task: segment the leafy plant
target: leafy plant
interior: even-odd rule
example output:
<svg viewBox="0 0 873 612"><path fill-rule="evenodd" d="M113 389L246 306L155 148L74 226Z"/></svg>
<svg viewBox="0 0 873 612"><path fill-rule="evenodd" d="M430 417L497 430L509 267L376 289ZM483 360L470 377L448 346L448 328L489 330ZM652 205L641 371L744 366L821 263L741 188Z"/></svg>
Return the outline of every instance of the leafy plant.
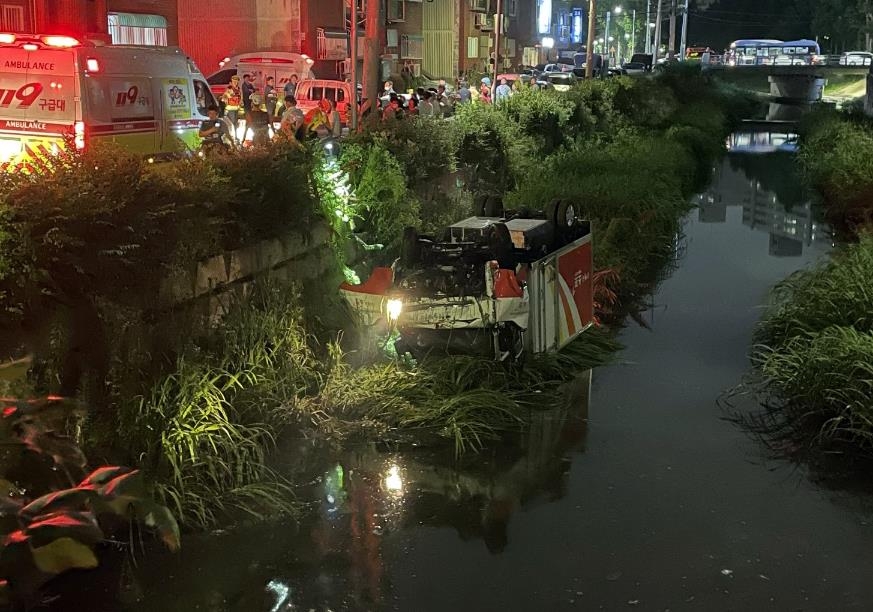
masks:
<svg viewBox="0 0 873 612"><path fill-rule="evenodd" d="M34 499L26 496L8 473L0 479L0 535L4 536L0 555L0 581L13 601L27 601L34 597L41 586L56 576L72 569L89 569L98 566L97 547L121 526L133 520L155 530L170 550L178 550L180 543L178 525L169 510L151 499L139 471L126 468L106 466L93 471L74 486L53 490ZM22 458L32 469L35 458L45 458L69 477L86 466L84 457L74 442L54 429L53 420L65 413L64 402L57 398L23 401L5 399L0 421L3 431L3 446L18 450Z"/></svg>

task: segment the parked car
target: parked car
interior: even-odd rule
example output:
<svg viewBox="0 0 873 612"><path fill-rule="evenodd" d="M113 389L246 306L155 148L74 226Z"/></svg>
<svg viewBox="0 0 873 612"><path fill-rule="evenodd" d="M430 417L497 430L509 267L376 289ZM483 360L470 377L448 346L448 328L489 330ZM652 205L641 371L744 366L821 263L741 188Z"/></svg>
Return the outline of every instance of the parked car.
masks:
<svg viewBox="0 0 873 612"><path fill-rule="evenodd" d="M645 63L640 62L627 62L622 65L623 72L628 75L635 75L644 74L647 72Z"/></svg>
<svg viewBox="0 0 873 612"><path fill-rule="evenodd" d="M873 53L862 51L851 51L843 54L839 59L839 65L850 66L869 66L873 65Z"/></svg>
<svg viewBox="0 0 873 612"><path fill-rule="evenodd" d="M578 80L576 76L571 72L554 72L547 75L547 82L557 91L565 92L569 90Z"/></svg>

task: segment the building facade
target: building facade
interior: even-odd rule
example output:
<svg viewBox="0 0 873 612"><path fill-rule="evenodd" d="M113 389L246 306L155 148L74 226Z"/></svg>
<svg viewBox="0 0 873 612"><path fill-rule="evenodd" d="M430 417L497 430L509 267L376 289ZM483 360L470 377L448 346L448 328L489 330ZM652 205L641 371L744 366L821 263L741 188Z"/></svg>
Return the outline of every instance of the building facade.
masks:
<svg viewBox="0 0 873 612"><path fill-rule="evenodd" d="M286 51L306 54L315 61L313 71L322 78L345 78L350 70L348 33L351 26L351 0L328 2L317 0L237 0L204 5L193 0L0 0L0 31L56 33L99 39L117 44L180 45L207 75L217 70L224 57L255 51ZM384 0L385 22L382 44L382 75L422 75L450 79L463 72L490 72L494 55L494 25L497 0ZM522 62L524 49L537 43L537 12L543 0L502 0L505 22L498 61L500 70L514 68ZM361 43L367 0L357 0Z"/></svg>

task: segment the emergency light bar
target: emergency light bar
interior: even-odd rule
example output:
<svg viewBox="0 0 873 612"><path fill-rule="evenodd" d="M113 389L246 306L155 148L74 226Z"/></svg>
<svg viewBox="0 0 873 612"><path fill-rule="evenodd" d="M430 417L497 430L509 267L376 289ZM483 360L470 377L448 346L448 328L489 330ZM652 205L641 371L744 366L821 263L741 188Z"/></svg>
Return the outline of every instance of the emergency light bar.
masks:
<svg viewBox="0 0 873 612"><path fill-rule="evenodd" d="M30 35L19 36L13 33L0 33L0 44L5 45L14 45L17 41L21 43L21 47L29 51L38 50L40 42L43 46L57 48L70 48L82 45L81 41L73 37L62 35L42 35L37 37Z"/></svg>

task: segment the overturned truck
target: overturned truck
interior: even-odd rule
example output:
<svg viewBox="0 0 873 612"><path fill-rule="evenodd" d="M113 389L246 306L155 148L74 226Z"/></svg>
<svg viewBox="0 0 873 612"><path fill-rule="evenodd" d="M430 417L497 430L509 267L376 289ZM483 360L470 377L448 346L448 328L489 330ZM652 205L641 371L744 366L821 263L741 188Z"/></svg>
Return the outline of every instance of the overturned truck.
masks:
<svg viewBox="0 0 873 612"><path fill-rule="evenodd" d="M364 324L398 331L400 336L395 343L398 352L420 358L432 351L485 355L500 361L519 361L527 354L561 350L594 322L592 295L592 241L590 223L577 218L572 202L555 202L538 214L515 213L469 217L446 228L440 237L422 236L410 227L404 233L400 258L390 267L376 268L363 284L343 283L340 291Z"/></svg>

